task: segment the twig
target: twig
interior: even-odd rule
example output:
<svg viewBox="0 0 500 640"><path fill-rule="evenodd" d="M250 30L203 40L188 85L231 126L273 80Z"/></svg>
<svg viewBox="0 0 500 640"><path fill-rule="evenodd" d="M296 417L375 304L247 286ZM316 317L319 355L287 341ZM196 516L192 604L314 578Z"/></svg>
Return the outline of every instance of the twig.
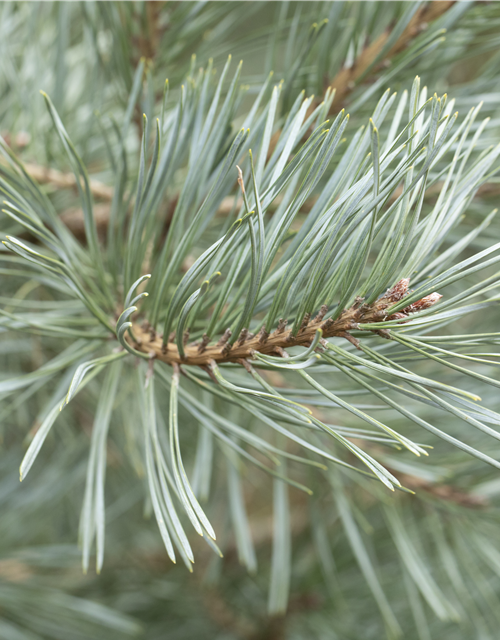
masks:
<svg viewBox="0 0 500 640"><path fill-rule="evenodd" d="M50 184L62 189L72 189L76 188L77 184L75 176L71 173L64 173L57 170L41 166L36 164L27 163L23 165L29 175L40 184ZM108 202L112 201L114 190L113 188L92 178L89 182L90 190L94 198Z"/></svg>
<svg viewBox="0 0 500 640"><path fill-rule="evenodd" d="M354 89L358 80L363 76L373 60L383 48L392 30L388 29L362 51L351 67L345 67L340 70L331 82L327 83L329 87L335 88L336 93L329 112L333 113L339 111L344 104L347 97ZM451 8L455 2L451 0L434 0L418 10L394 45L388 52L381 64L374 68L373 72L378 71L381 67L390 63L391 58L405 49L413 39L417 36L426 28L428 24L434 21Z"/></svg>
<svg viewBox="0 0 500 640"><path fill-rule="evenodd" d="M61 220L76 238L81 241L85 241L86 236L83 211L79 208L65 210L60 216ZM105 233L108 227L110 210L110 206L106 203L100 203L93 206L93 213L98 233L101 237Z"/></svg>
<svg viewBox="0 0 500 640"><path fill-rule="evenodd" d="M416 492L421 491L441 500L459 505L463 507L476 509L481 508L485 508L488 504L487 500L481 496L475 495L451 484L437 484L429 482L419 477L412 475L398 473L398 478L403 486ZM390 467L387 468L391 471Z"/></svg>
<svg viewBox="0 0 500 640"><path fill-rule="evenodd" d="M274 355L282 350L295 346L309 346L315 336L317 330L321 328L324 338L338 336L351 338L349 331L358 328L359 323L379 322L385 318L385 310L406 294L409 281L405 279L397 284L371 305L362 305L357 301L350 309L344 309L337 319L318 320L314 318L295 337L291 329L286 330L286 320L281 319L276 330L269 334L266 340L262 341L260 333L241 343L237 342L229 349L226 336L230 336L229 329L216 344L207 345L203 352L199 352L198 345L194 344L185 346L185 357L181 357L176 344L171 340L165 345L159 337L152 341L150 331L135 323L132 331L139 341L135 344L128 335L126 339L138 350L147 353L154 351L158 360L168 364L186 364L210 369L211 362L222 363L236 363L242 359L252 359L256 352L266 355ZM431 306L442 296L434 294L415 303L401 314L403 316L415 310ZM403 282L404 293L398 298L399 292Z"/></svg>
<svg viewBox="0 0 500 640"><path fill-rule="evenodd" d="M109 222L110 206L113 196L114 188L91 178L89 182L91 192L94 198L101 201L93 206L93 212L99 234L105 234ZM76 179L72 173L67 173L35 164L28 163L23 166L29 175L40 184L49 184L61 189L76 189ZM71 232L81 241L85 241L85 231L83 210L77 207L64 211L61 215L61 219ZM234 209L238 210L242 204L242 199L238 196L226 196L221 202L216 214L219 217L229 216ZM493 197L500 194L500 185L494 182L484 184L479 187L476 194L479 197ZM430 198L438 195L444 183L439 182L426 189L425 198ZM318 198L313 196L302 205L300 213L309 213ZM401 195L403 188L399 186L389 199L389 205ZM276 209L283 199L279 195L271 205L270 210ZM164 217L168 226L174 207L168 206L168 214ZM170 203L176 203L175 197Z"/></svg>

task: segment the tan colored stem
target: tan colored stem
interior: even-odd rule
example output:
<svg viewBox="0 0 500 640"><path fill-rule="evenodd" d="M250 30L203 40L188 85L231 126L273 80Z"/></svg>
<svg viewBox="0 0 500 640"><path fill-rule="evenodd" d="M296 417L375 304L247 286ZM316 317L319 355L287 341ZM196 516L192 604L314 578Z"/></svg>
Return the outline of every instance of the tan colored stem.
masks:
<svg viewBox="0 0 500 640"><path fill-rule="evenodd" d="M40 184L50 184L63 189L71 188L75 188L77 185L76 179L73 173L64 173L57 170L41 166L36 164L27 163L23 165L29 175ZM89 182L90 190L94 198L109 202L113 199L114 188L92 179Z"/></svg>
<svg viewBox="0 0 500 640"><path fill-rule="evenodd" d="M351 67L347 68L342 68L328 85L336 90L335 97L331 106L330 112L335 113L341 109L347 97L355 87L357 82L365 73L374 59L385 45L391 33L389 29L382 34L362 51ZM391 58L405 49L413 39L417 36L431 23L447 11L456 3L452 0L434 0L418 10L394 45L387 53L383 62L375 68L374 72L379 70L381 66L390 62Z"/></svg>
<svg viewBox="0 0 500 640"><path fill-rule="evenodd" d="M60 215L60 219L64 224L76 238L84 242L86 238L85 224L84 219L83 210L79 208L73 208L65 211ZM93 214L98 234L101 236L106 232L109 223L110 209L110 205L106 203L99 203L93 205Z"/></svg>
<svg viewBox="0 0 500 640"><path fill-rule="evenodd" d="M441 484L429 482L419 477L407 474L401 474L387 466L388 470L398 474L398 478L403 486L416 492L423 491L438 499L464 507L473 509L484 508L489 505L486 498L464 490L452 484Z"/></svg>
<svg viewBox="0 0 500 640"><path fill-rule="evenodd" d="M128 336L127 338L134 348L170 365L175 363L205 367L209 366L212 360L217 363L236 362L254 357L255 352L267 355L279 355L279 349L285 349L296 346L309 346L315 336L317 329L322 328L324 338L337 336L344 337L361 322L374 322L379 321L383 315L383 308L387 306L383 300L379 300L369 307L356 305L346 310L334 321L330 319L311 322L294 337L291 329L282 331L276 330L264 340L258 335L246 340L240 345L237 341L230 350L228 345L210 345L200 354L197 344L186 345L184 359L180 356L177 346L171 342L164 346L161 338L155 336L151 330L137 324L133 326L133 331L138 341L134 343Z"/></svg>
<svg viewBox="0 0 500 640"><path fill-rule="evenodd" d="M102 201L93 205L93 211L97 229L100 236L106 233L108 226L113 192L113 188L96 180L90 180L90 189L95 199ZM24 165L29 175L41 184L50 184L59 188L76 188L76 181L73 174L66 173L29 163ZM83 209L76 207L65 211L60 216L62 221L75 237L82 242L86 241ZM216 215L222 217L229 215L234 209L238 210L243 200L238 196L228 196L223 198L217 211ZM500 185L494 182L481 185L477 191L476 196L489 198L500 194ZM424 197L428 198L438 195L444 183L440 181L427 189ZM307 213L311 210L317 200L317 196L313 196L303 203L300 212ZM175 199L170 202L169 209L165 218L165 230L167 230L175 204ZM403 191L403 187L399 186L393 193L389 199L389 204L395 201ZM271 211L278 207L282 200L282 196L278 196L270 207Z"/></svg>

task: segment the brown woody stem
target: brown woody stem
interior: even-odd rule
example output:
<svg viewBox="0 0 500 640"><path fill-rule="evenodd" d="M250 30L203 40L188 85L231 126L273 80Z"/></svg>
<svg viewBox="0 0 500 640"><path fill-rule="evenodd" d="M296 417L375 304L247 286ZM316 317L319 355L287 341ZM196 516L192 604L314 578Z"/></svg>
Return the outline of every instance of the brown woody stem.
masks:
<svg viewBox="0 0 500 640"><path fill-rule="evenodd" d="M337 90L329 113L336 113L342 106L348 96L356 86L356 82L365 74L374 59L382 49L390 36L392 30L388 29L364 49L351 67L342 68L328 85ZM452 0L434 0L419 8L392 48L387 53L384 61L372 71L377 72L381 66L406 48L415 37L430 23L434 21L447 11L456 3Z"/></svg>
<svg viewBox="0 0 500 640"><path fill-rule="evenodd" d="M154 352L157 359L170 365L181 364L207 367L213 359L216 363L237 362L243 359L252 359L256 351L265 355L277 355L281 349L287 349L294 346L309 346L315 336L317 329L322 328L324 338L333 337L347 337L349 331L358 328L358 324L362 322L376 322L382 320L384 316L384 310L388 305L388 301L382 298L369 306L363 305L344 310L336 320L312 320L294 336L291 329L282 331L276 329L263 341L260 333L241 343L235 343L229 350L227 345L216 344L208 345L201 352L197 343L185 346L185 358L180 357L176 344L170 342L164 346L160 337L152 337L151 331L134 323L133 330L137 343L127 338L134 348L147 354Z"/></svg>

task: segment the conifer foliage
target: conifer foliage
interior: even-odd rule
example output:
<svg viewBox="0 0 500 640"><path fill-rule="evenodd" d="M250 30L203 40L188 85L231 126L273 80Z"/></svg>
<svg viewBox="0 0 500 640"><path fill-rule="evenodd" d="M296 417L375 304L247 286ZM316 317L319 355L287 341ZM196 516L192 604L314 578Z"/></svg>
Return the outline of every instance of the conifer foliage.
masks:
<svg viewBox="0 0 500 640"><path fill-rule="evenodd" d="M443 638L496 637L500 566L496 501L500 485L498 343L500 236L496 212L499 162L497 5L465 2L130 3L5 5L2 29L9 39L38 35L42 52L36 61L31 47L12 51L12 68L19 68L14 96L6 73L2 100L7 128L0 142L1 231L0 394L3 437L0 489L6 516L0 575L0 635L8 639L161 637L166 624L176 628L174 637L253 638ZM33 88L27 77L39 64L47 87L26 107L22 101ZM77 533L84 575L74 575ZM23 485L12 485L17 463ZM243 64L226 53L242 51Z"/></svg>

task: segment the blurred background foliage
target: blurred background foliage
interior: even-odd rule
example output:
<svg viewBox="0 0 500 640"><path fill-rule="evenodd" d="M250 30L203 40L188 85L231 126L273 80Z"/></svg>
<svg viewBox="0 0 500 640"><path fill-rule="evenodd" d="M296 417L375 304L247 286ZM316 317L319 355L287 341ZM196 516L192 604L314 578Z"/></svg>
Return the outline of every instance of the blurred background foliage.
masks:
<svg viewBox="0 0 500 640"><path fill-rule="evenodd" d="M17 470L25 448L25 435L43 421L48 392L32 388L0 403L2 443L0 458L0 637L7 640L120 638L177 639L375 639L401 635L409 640L497 638L500 613L500 546L498 542L500 480L496 471L436 440L431 463L403 464L384 450L383 459L418 495L391 495L352 476L350 487L342 487L340 476L317 476L314 501L292 490L290 520L292 553L290 598L286 616L269 616L267 610L273 536L272 491L268 476L255 469L244 475L244 491L258 563L258 572L249 572L240 564L226 482L232 466L221 459L214 459L211 517L225 533L219 542L225 558L215 558L193 539L197 559L194 574L169 562L141 486L130 472L133 462L125 458L112 430L108 447L106 563L102 575L82 575L79 550L74 544L83 495L92 417L84 402L75 402L61 417L29 479L20 487ZM7 144L18 154L77 236L82 215L67 161L38 90L47 91L91 174L97 216L106 224L111 200L114 169L110 160L119 146L112 129L129 120L124 151L132 175L137 171L143 112L152 123L162 106L165 78L169 80L164 109L167 116L198 69L213 60L214 74L220 74L228 55L243 63L231 134L237 131L271 70L274 81L284 80L279 108L284 118L301 90L319 103L330 86L337 90L329 109L333 115L343 106L351 115L346 144L370 115L384 90L409 90L417 73L430 94L449 92L462 119L471 107L483 101L482 115L490 117L487 136L474 151L478 154L500 141L500 3L487 2L8 2L0 4L0 130ZM11 374L33 370L44 361L50 340L40 341L1 328L0 356ZM500 180L493 174L470 204L464 226L473 231L499 201ZM498 318L497 310L458 322L456 333L491 331ZM500 237L500 223L496 220L471 243L470 251L481 250ZM500 410L498 391L488 386L480 393L487 406ZM195 451L196 425L185 434L184 449ZM222 214L207 233L215 240L226 222ZM467 433L469 444L484 448L484 433ZM2 291L14 287L6 269L0 270ZM401 418L381 408L396 429ZM306 217L314 198L298 217L297 228ZM500 450L495 442L487 452L498 459ZM339 381L339 391L349 392L349 383ZM426 207L436 202L431 187ZM17 292L21 307L27 290ZM10 223L2 220L4 234Z"/></svg>

